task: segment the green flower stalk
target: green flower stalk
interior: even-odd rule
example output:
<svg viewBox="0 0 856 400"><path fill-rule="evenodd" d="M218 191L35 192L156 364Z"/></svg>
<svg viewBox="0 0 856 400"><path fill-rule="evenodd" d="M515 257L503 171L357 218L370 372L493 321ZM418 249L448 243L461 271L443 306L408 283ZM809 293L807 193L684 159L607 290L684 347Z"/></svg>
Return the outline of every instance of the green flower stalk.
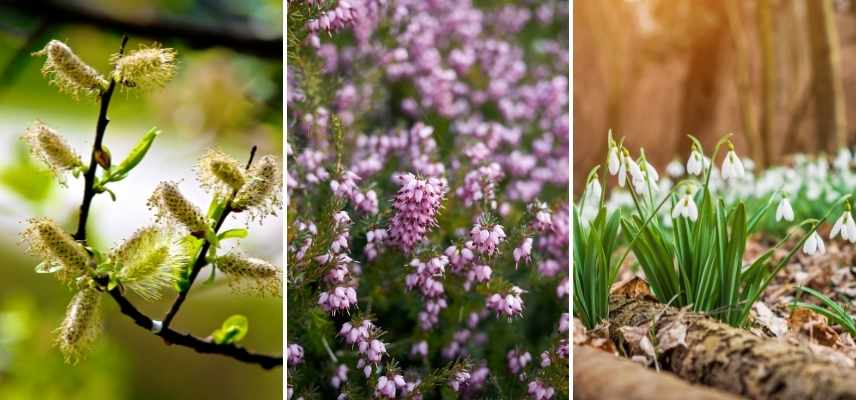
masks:
<svg viewBox="0 0 856 400"><path fill-rule="evenodd" d="M150 209L156 209L158 221L170 221L175 222L183 226L191 233L198 236L203 235L209 228L205 218L201 211L181 194L176 184L172 182L161 182L154 191L148 203Z"/></svg>
<svg viewBox="0 0 856 400"><path fill-rule="evenodd" d="M63 354L66 362L70 364L76 364L94 343L101 331L101 322L100 307L101 295L96 289L86 288L75 294L68 306L65 318L59 328L56 344Z"/></svg>
<svg viewBox="0 0 856 400"><path fill-rule="evenodd" d="M239 252L234 252L218 257L215 262L216 267L225 274L230 277L230 286L237 292L247 292L262 295L270 295L276 297L282 296L282 271L280 267L261 259L247 257Z"/></svg>
<svg viewBox="0 0 856 400"><path fill-rule="evenodd" d="M23 240L28 246L27 250L31 255L42 258L45 268L40 267L41 272L56 272L57 278L66 283L72 283L77 278L85 275L89 270L89 263L90 257L85 248L70 235L52 221L44 218L34 218L29 221L29 226L22 234Z"/></svg>
<svg viewBox="0 0 856 400"><path fill-rule="evenodd" d="M85 167L80 157L66 142L58 133L40 121L35 121L31 126L26 129L22 138L29 146L33 155L47 165L57 178L61 184L65 184L64 172L70 172L76 175Z"/></svg>
<svg viewBox="0 0 856 400"><path fill-rule="evenodd" d="M113 77L117 83L130 88L139 88L145 90L162 87L174 77L176 66L176 50L169 48L162 48L156 44L152 47L141 47L124 55L115 53L111 58L111 62L114 66Z"/></svg>
<svg viewBox="0 0 856 400"><path fill-rule="evenodd" d="M173 272L174 268L187 262L187 258L176 245L173 237L170 232L151 226L139 230L113 251L111 257L117 270L116 277L120 283L146 300L151 301L159 299L161 289L172 285L175 278Z"/></svg>
<svg viewBox="0 0 856 400"><path fill-rule="evenodd" d="M62 92L66 92L76 99L82 94L96 96L108 87L108 82L92 67L83 62L65 43L57 40L51 40L43 49L32 54L36 56L46 56L46 61L42 68L43 75L51 78L51 83L56 85Z"/></svg>
<svg viewBox="0 0 856 400"><path fill-rule="evenodd" d="M275 214L276 210L280 208L281 204L280 194L282 181L281 174L276 158L270 155L263 157L256 163L252 167L249 172L249 179L241 188L236 195L232 203L232 208L238 211L251 210L251 214L259 216L269 215Z"/></svg>
<svg viewBox="0 0 856 400"><path fill-rule="evenodd" d="M197 168L198 177L203 187L216 193L227 194L232 191L241 189L246 184L246 179L244 170L239 162L233 158L217 150L211 149L200 159Z"/></svg>

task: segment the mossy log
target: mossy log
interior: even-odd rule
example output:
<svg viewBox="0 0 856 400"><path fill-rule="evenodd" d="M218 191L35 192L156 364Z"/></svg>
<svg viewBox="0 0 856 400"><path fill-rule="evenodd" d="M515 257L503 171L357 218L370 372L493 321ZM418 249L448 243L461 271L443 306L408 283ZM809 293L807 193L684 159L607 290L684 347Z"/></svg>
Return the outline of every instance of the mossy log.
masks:
<svg viewBox="0 0 856 400"><path fill-rule="evenodd" d="M626 326L634 327L649 326L656 319L653 329L654 333L679 319L686 327L685 346L677 346L667 351L657 352L658 366L691 382L710 386L753 399L856 399L856 369L843 366L817 355L807 347L789 344L774 338L759 337L743 329L735 328L697 313L685 312L656 302L644 297L630 298L623 296L611 296L610 301L610 337L622 347L625 342L619 328Z"/></svg>
<svg viewBox="0 0 856 400"><path fill-rule="evenodd" d="M573 352L573 392L575 400L683 400L687 399L706 400L736 400L737 396L702 386L693 385L667 372L656 372L634 362L585 346L575 346Z"/></svg>

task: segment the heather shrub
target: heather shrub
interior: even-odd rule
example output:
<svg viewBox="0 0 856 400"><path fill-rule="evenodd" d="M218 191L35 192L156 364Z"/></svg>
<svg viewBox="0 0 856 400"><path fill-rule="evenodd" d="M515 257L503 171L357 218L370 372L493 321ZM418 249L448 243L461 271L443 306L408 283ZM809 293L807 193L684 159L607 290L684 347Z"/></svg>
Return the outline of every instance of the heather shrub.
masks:
<svg viewBox="0 0 856 400"><path fill-rule="evenodd" d="M563 398L568 396L569 228L568 4L564 2L513 2L341 0L337 1L288 1L288 115L286 197L288 231L286 283L287 287L288 398Z"/></svg>

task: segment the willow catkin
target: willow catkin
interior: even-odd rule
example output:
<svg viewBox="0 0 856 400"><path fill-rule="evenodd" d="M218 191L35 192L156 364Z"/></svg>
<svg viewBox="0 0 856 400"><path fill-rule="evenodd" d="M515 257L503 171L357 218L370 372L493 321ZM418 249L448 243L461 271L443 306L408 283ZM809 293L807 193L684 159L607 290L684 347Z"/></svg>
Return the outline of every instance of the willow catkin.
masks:
<svg viewBox="0 0 856 400"><path fill-rule="evenodd" d="M247 257L240 253L234 252L218 257L215 263L216 267L225 274L230 277L230 285L235 291L252 293L261 295L282 296L282 271L280 267L261 259Z"/></svg>
<svg viewBox="0 0 856 400"><path fill-rule="evenodd" d="M275 157L268 155L263 157L250 168L248 180L237 193L232 204L233 208L237 211L250 210L253 215L262 216L269 214L274 214L281 204L280 196L281 180L281 172Z"/></svg>
<svg viewBox="0 0 856 400"><path fill-rule="evenodd" d="M64 172L74 171L83 167L83 163L80 157L65 141L58 133L40 121L36 121L24 131L22 138L29 146L33 155L47 165L61 183L64 183Z"/></svg>
<svg viewBox="0 0 856 400"><path fill-rule="evenodd" d="M152 301L160 298L160 290L171 285L175 279L173 272L174 268L186 261L187 257L180 252L170 232L153 226L140 229L113 251L111 258L116 266L118 279L125 287L147 300Z"/></svg>
<svg viewBox="0 0 856 400"><path fill-rule="evenodd" d="M174 49L161 47L156 44L152 47L142 47L137 50L131 51L126 54L116 54L111 57L111 62L114 66L113 77L117 82L125 87L147 89L162 87L174 77L176 68L176 53Z"/></svg>
<svg viewBox="0 0 856 400"><path fill-rule="evenodd" d="M225 194L233 190L238 190L245 184L246 179L244 170L238 161L231 157L217 150L210 149L199 161L196 168L199 181L207 189L218 193Z"/></svg>
<svg viewBox="0 0 856 400"><path fill-rule="evenodd" d="M76 364L97 338L101 330L101 322L100 309L101 293L91 288L86 288L81 290L73 297L66 310L66 315L59 328L56 344L62 352L67 363Z"/></svg>
<svg viewBox="0 0 856 400"><path fill-rule="evenodd" d="M32 54L36 56L46 56L46 60L42 68L42 73L46 76L51 78L51 83L55 84L62 92L66 92L76 98L82 93L86 95L97 95L108 87L108 82L92 67L83 62L71 49L67 44L57 40L51 40L43 49Z"/></svg>
<svg viewBox="0 0 856 400"><path fill-rule="evenodd" d="M161 182L157 187L150 198L148 203L150 208L156 210L158 221L172 221L177 223L184 227L190 232L194 234L202 234L208 230L206 219L200 210L181 194L176 184L172 182Z"/></svg>
<svg viewBox="0 0 856 400"><path fill-rule="evenodd" d="M77 278L86 274L90 257L85 248L70 235L52 221L45 218L35 218L30 220L27 229L22 233L22 237L28 246L27 251L32 255L40 258L45 262L59 267L55 274L62 282L71 283Z"/></svg>

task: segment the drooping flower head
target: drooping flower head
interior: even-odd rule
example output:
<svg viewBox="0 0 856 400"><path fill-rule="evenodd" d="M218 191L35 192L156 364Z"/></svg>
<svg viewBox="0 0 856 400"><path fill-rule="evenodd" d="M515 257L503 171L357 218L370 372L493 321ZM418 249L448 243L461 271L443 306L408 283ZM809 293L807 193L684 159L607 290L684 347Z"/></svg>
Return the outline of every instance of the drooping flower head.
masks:
<svg viewBox="0 0 856 400"><path fill-rule="evenodd" d="M289 366L295 366L303 362L304 352L303 348L298 344L291 343L287 347L287 360Z"/></svg>
<svg viewBox="0 0 856 400"><path fill-rule="evenodd" d="M113 76L117 83L130 88L139 88L144 90L161 87L171 80L175 74L176 64L176 53L174 49L168 48L162 48L157 44L151 47L141 47L137 50L131 51L125 54L114 54L110 59L114 67Z"/></svg>
<svg viewBox="0 0 856 400"><path fill-rule="evenodd" d="M71 236L51 220L43 218L30 219L28 228L22 233L22 238L28 246L27 250L31 255L41 258L45 267L41 270L48 272L56 272L56 276L65 283L72 283L75 279L84 275L89 271L89 263L90 257L86 249Z"/></svg>
<svg viewBox="0 0 856 400"><path fill-rule="evenodd" d="M77 99L81 93L85 95L97 95L107 88L108 84L107 80L103 77L93 68L85 63L63 42L56 40L51 40L43 49L32 54L36 56L46 56L46 60L42 68L42 73L51 78L51 83L55 84L62 92L67 92Z"/></svg>
<svg viewBox="0 0 856 400"><path fill-rule="evenodd" d="M732 181L745 175L745 170L742 161L732 148L728 151L722 164L721 173L723 180L728 181Z"/></svg>
<svg viewBox="0 0 856 400"><path fill-rule="evenodd" d="M56 344L62 352L67 363L76 364L84 353L89 349L101 331L100 305L101 295L96 289L86 288L77 293L72 299L68 306L65 318L59 328Z"/></svg>
<svg viewBox="0 0 856 400"><path fill-rule="evenodd" d="M777 208L775 218L776 221L779 222L784 219L786 221L793 221L795 217L793 209L787 197L783 196Z"/></svg>
<svg viewBox="0 0 856 400"><path fill-rule="evenodd" d="M447 190L445 179L431 178L421 179L410 173L393 176L393 180L401 186L394 199L393 206L395 213L391 220L388 232L390 241L395 244L405 252L409 252L426 237L429 230L437 225L437 217Z"/></svg>
<svg viewBox="0 0 856 400"><path fill-rule="evenodd" d="M232 191L241 189L244 185L246 181L245 171L237 160L220 151L213 149L209 149L199 161L196 167L198 178L203 187L212 192L225 195Z"/></svg>
<svg viewBox="0 0 856 400"><path fill-rule="evenodd" d="M819 234L815 231L809 237L805 242L802 249L805 254L811 256L817 254L824 254L826 251L825 245L822 239Z"/></svg>
<svg viewBox="0 0 856 400"><path fill-rule="evenodd" d="M698 209L696 204L691 194L687 193L678 200L673 209L671 215L673 219L681 217L687 218L691 221L695 222L698 218Z"/></svg>
<svg viewBox="0 0 856 400"><path fill-rule="evenodd" d="M470 237L473 243L473 247L476 251L489 257L494 255L497 251L500 245L504 240L506 236L502 226L498 224L489 225L482 221L473 226L470 232Z"/></svg>
<svg viewBox="0 0 856 400"><path fill-rule="evenodd" d="M29 146L33 155L47 165L60 182L61 184L65 184L64 173L69 172L75 173L84 167L83 163L80 157L65 141L58 133L40 121L35 121L31 126L27 128L22 138Z"/></svg>
<svg viewBox="0 0 856 400"><path fill-rule="evenodd" d="M153 226L140 229L113 251L110 257L115 264L117 271L117 277L123 285L143 298L150 301L157 300L160 296L161 289L169 286L175 281L174 269L187 262L187 257L176 244L172 234L169 231Z"/></svg>
<svg viewBox="0 0 856 400"><path fill-rule="evenodd" d="M232 208L237 211L250 210L251 214L260 218L266 215L274 215L281 205L281 200L280 196L282 180L281 173L276 158L270 155L266 155L252 165L247 175L247 181L237 193L232 203Z"/></svg>
<svg viewBox="0 0 856 400"><path fill-rule="evenodd" d="M215 263L218 269L231 278L230 286L238 292L250 292L262 295L270 295L275 297L282 296L282 270L280 267L261 259L248 257L238 252L231 252L231 253L218 257Z"/></svg>
<svg viewBox="0 0 856 400"><path fill-rule="evenodd" d="M181 194L176 183L170 182L161 182L156 188L149 200L148 203L150 209L156 209L158 220L178 223L191 233L198 236L204 234L209 228L205 217L199 209Z"/></svg>

